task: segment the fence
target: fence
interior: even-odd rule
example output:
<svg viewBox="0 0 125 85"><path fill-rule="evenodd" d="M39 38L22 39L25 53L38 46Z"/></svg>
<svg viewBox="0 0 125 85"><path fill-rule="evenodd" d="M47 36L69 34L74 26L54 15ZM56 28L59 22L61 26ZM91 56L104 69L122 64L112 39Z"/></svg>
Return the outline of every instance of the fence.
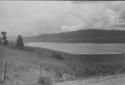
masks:
<svg viewBox="0 0 125 85"><path fill-rule="evenodd" d="M5 57L1 57L0 62L0 85L5 85L6 75L7 62L5 61Z"/></svg>

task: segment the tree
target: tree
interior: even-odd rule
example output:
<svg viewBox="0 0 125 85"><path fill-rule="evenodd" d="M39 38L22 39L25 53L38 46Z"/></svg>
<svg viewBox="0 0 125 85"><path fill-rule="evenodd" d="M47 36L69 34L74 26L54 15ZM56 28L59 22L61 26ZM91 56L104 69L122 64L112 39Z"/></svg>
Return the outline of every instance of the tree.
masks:
<svg viewBox="0 0 125 85"><path fill-rule="evenodd" d="M18 35L16 44L16 48L23 49L24 49L24 45L23 38L21 35Z"/></svg>
<svg viewBox="0 0 125 85"><path fill-rule="evenodd" d="M1 32L2 38L1 36L2 45L7 46L8 44L7 35L6 37L7 32L3 32L5 31Z"/></svg>
<svg viewBox="0 0 125 85"><path fill-rule="evenodd" d="M2 43L1 44L2 41L0 36L0 38L0 46Z"/></svg>

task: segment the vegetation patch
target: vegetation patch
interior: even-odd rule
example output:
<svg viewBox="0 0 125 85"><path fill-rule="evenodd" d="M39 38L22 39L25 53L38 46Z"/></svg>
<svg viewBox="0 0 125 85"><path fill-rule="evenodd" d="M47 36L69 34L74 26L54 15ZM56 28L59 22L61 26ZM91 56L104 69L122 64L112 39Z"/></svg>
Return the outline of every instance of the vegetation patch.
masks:
<svg viewBox="0 0 125 85"><path fill-rule="evenodd" d="M40 77L38 81L38 84L43 85L53 85L53 84L50 78L46 77Z"/></svg>

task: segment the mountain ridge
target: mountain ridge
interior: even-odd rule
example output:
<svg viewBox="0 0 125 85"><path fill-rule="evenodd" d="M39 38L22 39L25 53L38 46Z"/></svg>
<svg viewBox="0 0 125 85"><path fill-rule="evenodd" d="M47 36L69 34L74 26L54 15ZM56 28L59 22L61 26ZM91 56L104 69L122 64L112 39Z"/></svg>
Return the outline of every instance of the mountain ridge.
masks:
<svg viewBox="0 0 125 85"><path fill-rule="evenodd" d="M78 43L125 43L125 30L117 30L111 29L113 30L96 29L87 29L85 30L80 30L68 32L55 33L49 34L44 34L37 36L32 37L28 37L24 39L27 42L63 42Z"/></svg>

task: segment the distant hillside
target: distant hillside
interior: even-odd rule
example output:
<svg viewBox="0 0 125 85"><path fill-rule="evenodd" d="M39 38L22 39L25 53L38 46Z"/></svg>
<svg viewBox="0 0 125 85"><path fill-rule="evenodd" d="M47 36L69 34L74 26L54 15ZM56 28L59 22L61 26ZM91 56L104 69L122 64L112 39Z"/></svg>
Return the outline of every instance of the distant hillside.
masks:
<svg viewBox="0 0 125 85"><path fill-rule="evenodd" d="M69 32L65 32L52 34L43 34L39 36L25 38L25 41L28 42L36 42L34 41L39 42L64 42L79 43L125 43L125 31L123 30L103 30L93 29L90 29L86 30L81 30Z"/></svg>

